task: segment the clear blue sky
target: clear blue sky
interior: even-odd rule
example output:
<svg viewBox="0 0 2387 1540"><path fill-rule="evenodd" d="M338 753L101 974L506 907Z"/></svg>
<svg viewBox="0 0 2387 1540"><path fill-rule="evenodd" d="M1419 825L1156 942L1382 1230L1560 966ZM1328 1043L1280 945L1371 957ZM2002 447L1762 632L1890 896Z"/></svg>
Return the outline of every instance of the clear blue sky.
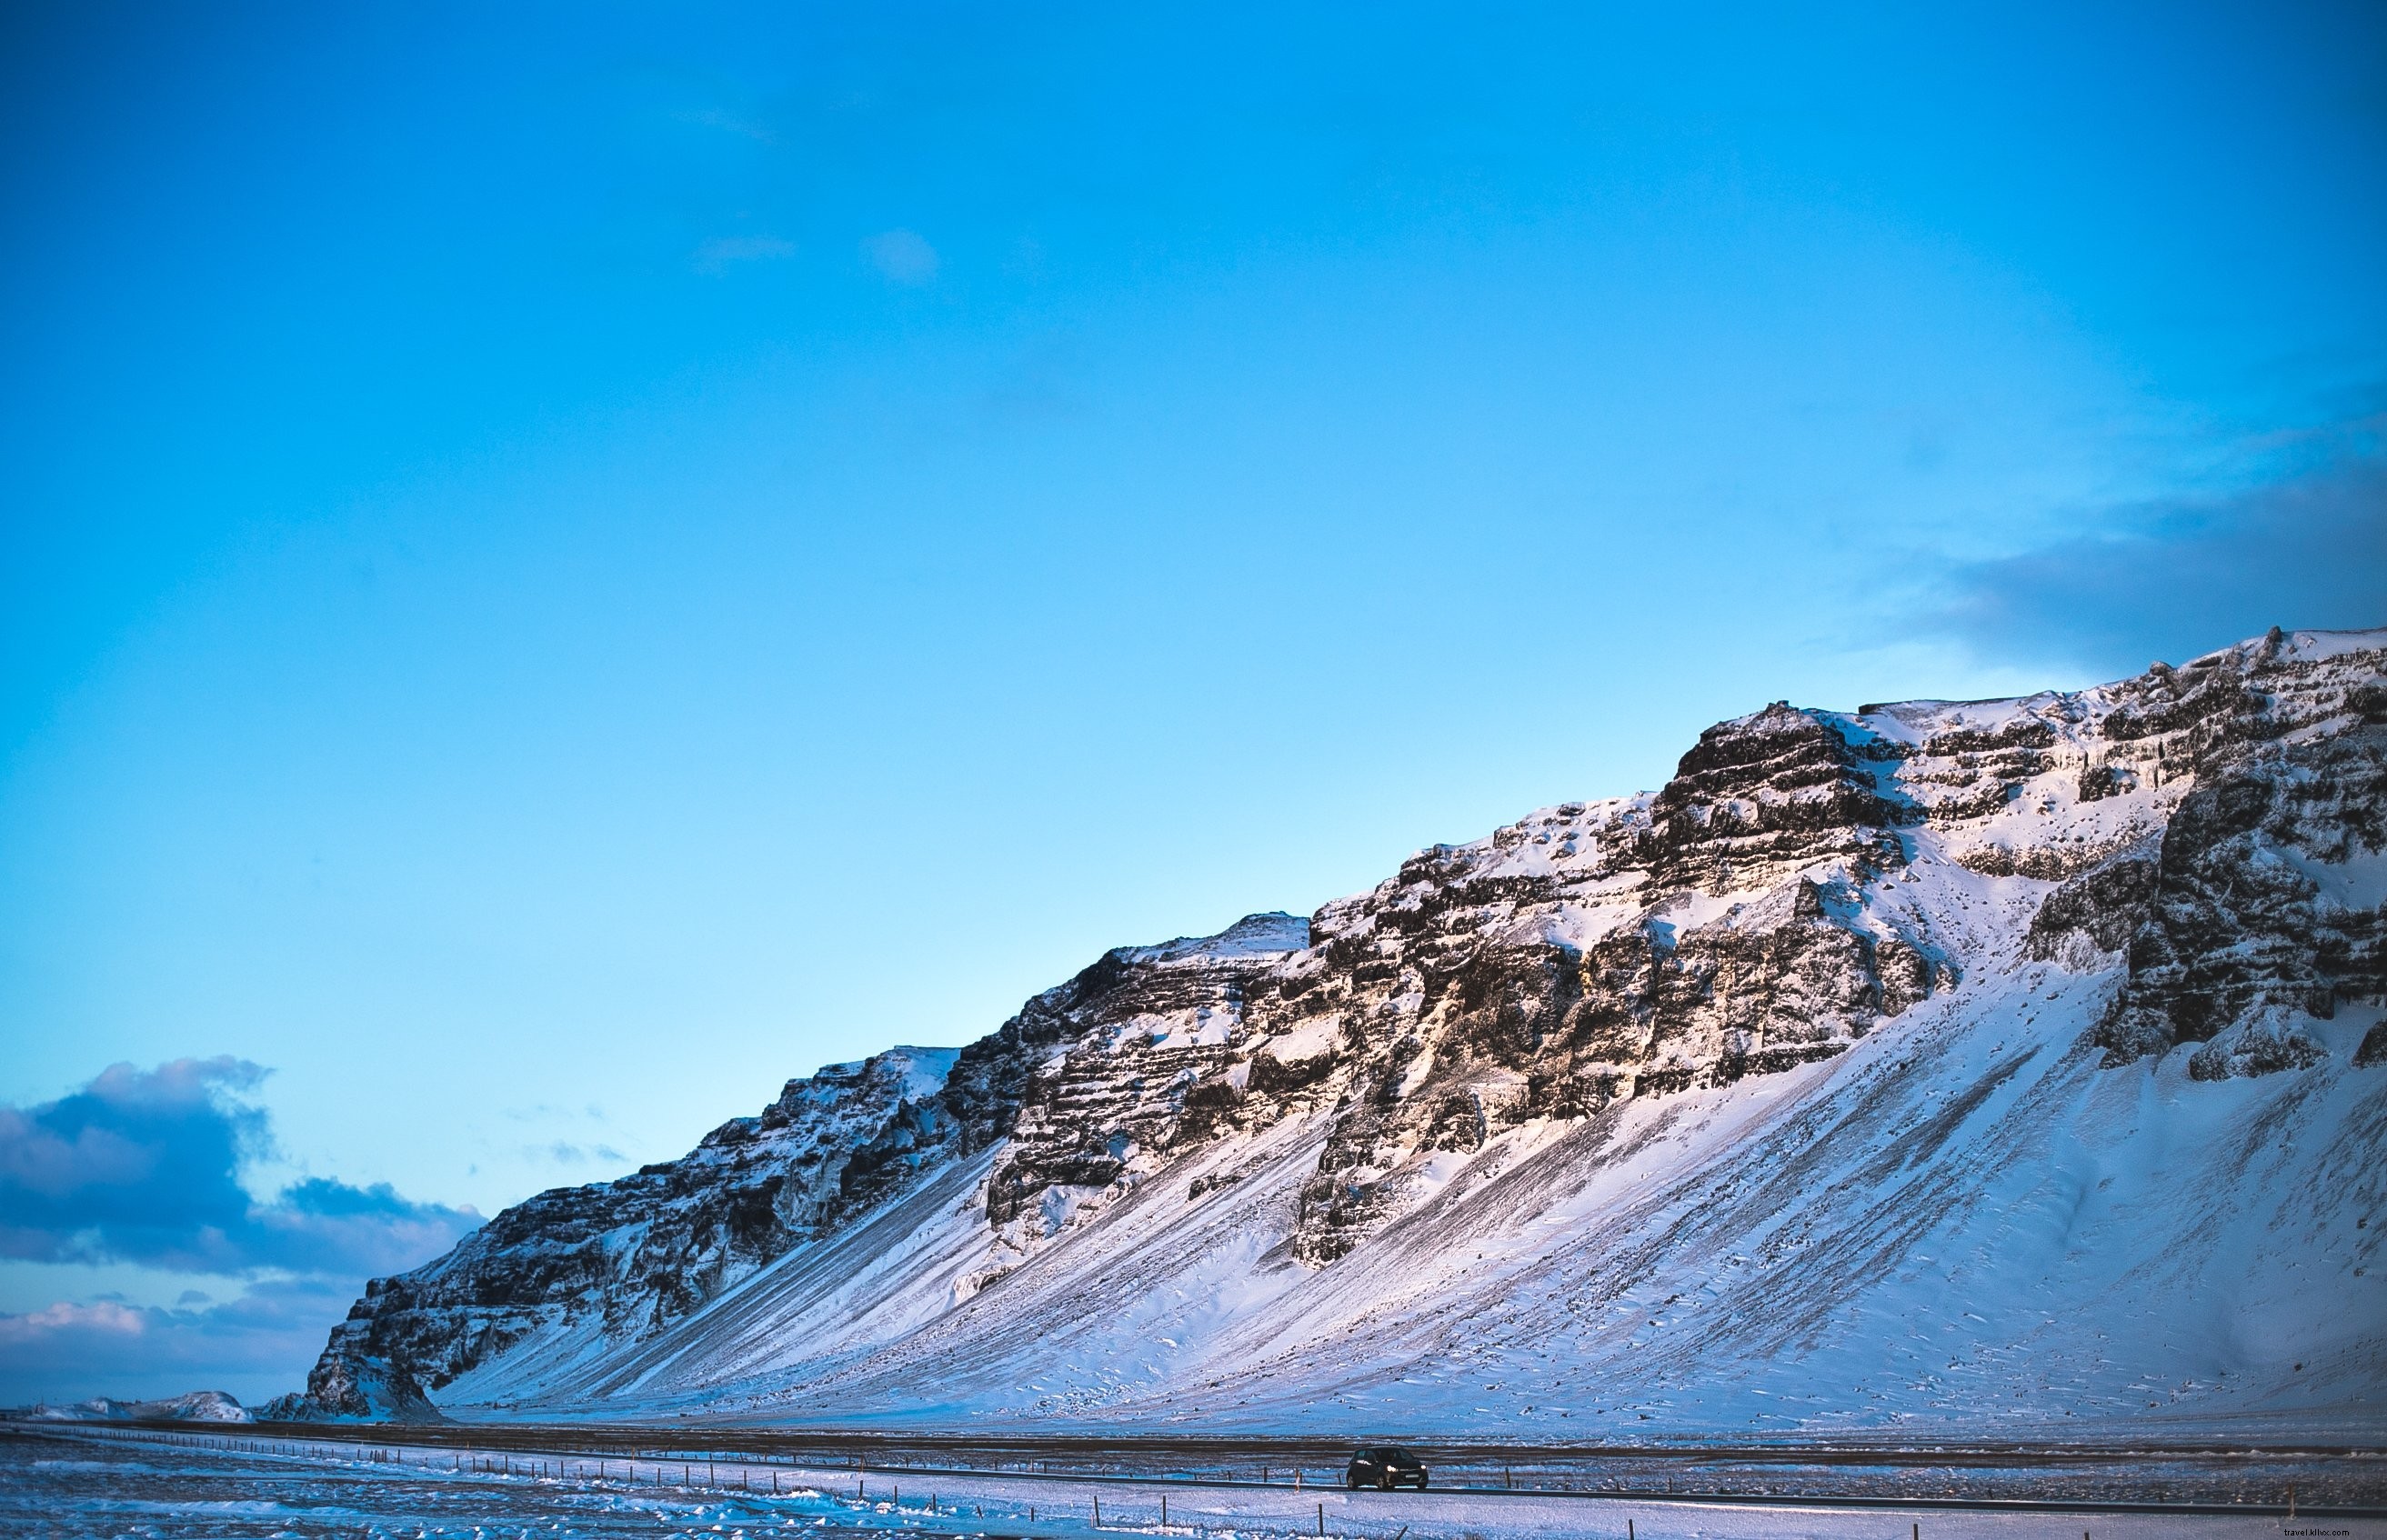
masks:
<svg viewBox="0 0 2387 1540"><path fill-rule="evenodd" d="M1709 9L1678 23L1643 7L683 6L15 6L0 37L0 1397L221 1382L244 1395L294 1384L357 1279L536 1189L668 1156L814 1066L898 1041L963 1042L1105 949L1315 904L1540 803L1655 786L1700 726L1784 698L1821 705L2086 683L2264 629L2387 622L2381 435L2387 389L2387 11L2275 4ZM203 1187L113 1190L144 1223L84 1215L95 1129L210 1173ZM191 1243L204 1209L231 1251Z"/></svg>

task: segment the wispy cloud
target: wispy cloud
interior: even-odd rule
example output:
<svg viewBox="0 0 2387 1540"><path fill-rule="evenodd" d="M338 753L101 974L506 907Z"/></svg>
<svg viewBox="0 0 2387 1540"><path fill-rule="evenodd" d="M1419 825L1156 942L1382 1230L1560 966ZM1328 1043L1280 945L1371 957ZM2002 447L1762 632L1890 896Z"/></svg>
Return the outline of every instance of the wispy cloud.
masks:
<svg viewBox="0 0 2387 1540"><path fill-rule="evenodd" d="M893 283L907 285L926 284L936 277L941 264L938 253L926 239L914 231L898 228L869 236L860 244L865 256L882 276Z"/></svg>
<svg viewBox="0 0 2387 1540"><path fill-rule="evenodd" d="M548 1163L562 1167L627 1166L631 1158L613 1142L612 1121L602 1107L591 1103L578 1109L561 1108L543 1103L502 1109L502 1116L512 1122L530 1124L595 1125L594 1130L552 1135L543 1132L513 1148L523 1160L537 1163Z"/></svg>
<svg viewBox="0 0 2387 1540"><path fill-rule="evenodd" d="M797 249L794 244L779 237L764 235L711 238L701 242L691 255L691 264L697 272L710 276L721 274L740 264L786 259L794 255Z"/></svg>
<svg viewBox="0 0 2387 1540"><path fill-rule="evenodd" d="M2120 675L2158 658L2175 662L2278 625L2289 628L2355 628L2387 625L2387 458L2355 454L2228 495L2174 499L2103 511L2076 537L2019 554L1952 566L1933 580L1913 621L1916 631L1953 639L2003 663L2058 663Z"/></svg>
<svg viewBox="0 0 2387 1540"><path fill-rule="evenodd" d="M239 1098L259 1086L267 1071L246 1060L181 1059L147 1070L119 1063L68 1097L26 1107L0 1107L0 1257L47 1263L128 1263L186 1272L252 1276L267 1271L340 1278L403 1269L434 1256L480 1222L474 1211L409 1201L385 1183L361 1187L322 1178L303 1180L261 1201L242 1185L242 1172L272 1153L267 1113Z"/></svg>
<svg viewBox="0 0 2387 1540"><path fill-rule="evenodd" d="M522 1152L525 1159L549 1161L560 1166L586 1166L595 1163L620 1165L626 1162L627 1157L609 1144L601 1143L587 1147L566 1140L557 1140L545 1145L524 1145Z"/></svg>

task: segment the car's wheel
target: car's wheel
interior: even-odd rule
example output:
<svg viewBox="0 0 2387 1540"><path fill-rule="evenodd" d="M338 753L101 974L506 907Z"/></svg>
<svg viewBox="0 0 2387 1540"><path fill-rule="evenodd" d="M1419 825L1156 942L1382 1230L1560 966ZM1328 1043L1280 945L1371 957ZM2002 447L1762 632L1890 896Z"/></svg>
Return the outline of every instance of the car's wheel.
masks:
<svg viewBox="0 0 2387 1540"><path fill-rule="evenodd" d="M1424 1473L1421 1473L1417 1480L1417 1485L1420 1491L1426 1490L1428 1483L1428 1478Z"/></svg>
<svg viewBox="0 0 2387 1540"><path fill-rule="evenodd" d="M1359 1477L1356 1474L1346 1472L1346 1488L1353 1490L1358 1490L1362 1484Z"/></svg>

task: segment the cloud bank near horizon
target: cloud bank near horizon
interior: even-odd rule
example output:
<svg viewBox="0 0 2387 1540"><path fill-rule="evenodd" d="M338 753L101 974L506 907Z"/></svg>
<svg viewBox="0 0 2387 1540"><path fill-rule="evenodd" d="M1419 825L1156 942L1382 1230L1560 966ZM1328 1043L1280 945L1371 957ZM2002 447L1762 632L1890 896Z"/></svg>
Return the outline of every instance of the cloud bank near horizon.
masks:
<svg viewBox="0 0 2387 1540"><path fill-rule="evenodd" d="M0 1260L64 1269L114 1265L241 1281L240 1294L225 1302L192 1293L174 1307L137 1306L112 1294L0 1316L0 1397L128 1393L166 1394L199 1386L170 1382L175 1374L203 1371L254 1386L260 1372L287 1377L303 1367L366 1277L406 1269L445 1251L482 1221L474 1210L410 1201L385 1182L363 1186L311 1176L260 1197L243 1180L274 1153L269 1113L249 1101L269 1072L246 1059L182 1058L146 1069L120 1062L65 1097L25 1106L0 1106Z"/></svg>
<svg viewBox="0 0 2387 1540"><path fill-rule="evenodd" d="M299 1389L332 1325L344 1316L358 1290L353 1283L317 1279L260 1280L222 1302L195 1294L171 1306L141 1306L107 1294L82 1302L60 1301L35 1310L0 1314L0 1404L69 1403L102 1395L138 1400L199 1389L222 1390L251 1406L283 1391Z"/></svg>

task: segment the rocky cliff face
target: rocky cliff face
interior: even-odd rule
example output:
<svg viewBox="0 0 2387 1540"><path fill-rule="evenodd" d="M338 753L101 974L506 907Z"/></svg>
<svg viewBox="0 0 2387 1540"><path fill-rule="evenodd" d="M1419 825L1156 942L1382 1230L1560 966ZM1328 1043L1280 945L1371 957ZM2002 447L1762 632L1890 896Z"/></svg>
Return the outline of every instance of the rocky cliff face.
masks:
<svg viewBox="0 0 2387 1540"><path fill-rule="evenodd" d="M1987 702L1905 702L1846 713L1774 706L1707 730L1657 793L1544 809L1472 843L1421 851L1378 888L1299 918L1256 915L1217 937L1115 951L964 1050L900 1049L795 1083L762 1117L726 1123L688 1157L609 1184L548 1193L508 1211L429 1268L372 1285L285 1415L428 1415L450 1387L566 1383L524 1366L605 1360L604 1395L674 1373L712 1316L756 1312L883 1215L962 1181L967 1222L871 1334L786 1349L800 1381L842 1352L915 1353L982 1296L1019 1290L1163 1203L1194 1214L1247 1212L1269 1240L1244 1264L1272 1280L1359 1269L1399 1231L1615 1122L1626 1107L1731 1105L1741 1086L1803 1085L1888 1024L2013 998L2015 1039L2042 1014L2014 979L2079 977L2087 1013L2068 1047L2115 1074L2180 1049L2197 1083L2314 1071L2330 1058L2324 1024L2381 1004L2387 839L2387 633L2272 635L2191 663L2088 691ZM2386 1025L2351 1052L2355 1068L2387 1060Z"/></svg>
<svg viewBox="0 0 2387 1540"><path fill-rule="evenodd" d="M2323 1050L2299 1022L2333 1019L2342 1003L2379 1001L2387 991L2381 898L2368 859L2387 848L2387 692L2381 689L2379 654L2293 647L2278 634L2119 686L2099 726L2110 748L2102 774L2168 776L2182 791L2160 836L2119 852L2051 895L2034 924L2033 953L2048 955L2057 935L2087 934L2095 946L2127 951L2128 977L2094 1035L2112 1066L2199 1042L2190 1071L2201 1079L2268 1073L2317 1062Z"/></svg>

